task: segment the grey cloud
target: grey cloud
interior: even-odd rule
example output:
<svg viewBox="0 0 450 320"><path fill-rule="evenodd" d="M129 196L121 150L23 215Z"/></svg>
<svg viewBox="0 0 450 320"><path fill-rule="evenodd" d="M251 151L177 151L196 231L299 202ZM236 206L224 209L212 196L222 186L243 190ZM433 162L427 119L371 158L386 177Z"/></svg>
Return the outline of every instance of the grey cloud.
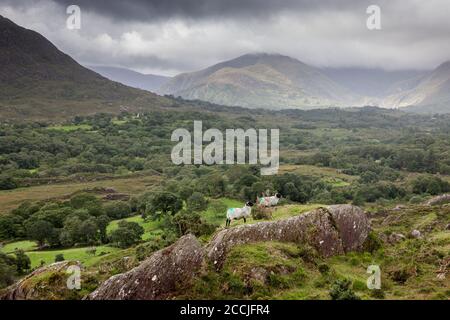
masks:
<svg viewBox="0 0 450 320"><path fill-rule="evenodd" d="M367 0L324 0L320 1L314 0L131 0L127 1L115 0L98 0L94 1L86 0L55 0L56 2L65 6L76 3L85 10L93 11L101 15L108 15L120 20L129 19L144 21L151 19L184 18L199 19L225 17L241 18L270 16L285 11L309 11L314 10L356 8L366 7L372 2Z"/></svg>
<svg viewBox="0 0 450 320"><path fill-rule="evenodd" d="M0 14L6 9L7 16L17 23L40 32L60 48L84 64L109 65L126 67L141 71L169 74L191 71L250 52L268 52L286 54L312 65L335 67L345 66L368 67L381 67L389 69L419 69L432 68L450 58L450 0L425 1L421 0L209 0L148 0L121 1L115 0L0 0ZM82 8L82 29L75 32L65 29L65 5L76 4ZM369 4L378 4L382 11L382 31L370 31L365 27L366 9Z"/></svg>

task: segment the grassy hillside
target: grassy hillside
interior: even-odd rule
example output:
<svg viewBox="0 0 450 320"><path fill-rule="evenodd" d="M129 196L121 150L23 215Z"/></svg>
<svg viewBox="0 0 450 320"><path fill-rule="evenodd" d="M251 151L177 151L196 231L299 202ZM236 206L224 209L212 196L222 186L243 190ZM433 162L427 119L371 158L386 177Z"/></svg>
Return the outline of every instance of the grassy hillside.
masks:
<svg viewBox="0 0 450 320"><path fill-rule="evenodd" d="M2 67L0 71L0 120L28 120L66 119L81 114L92 114L100 112L111 112L147 110L171 105L170 100L155 95L151 93L129 87L107 79L92 71L80 65L70 57L57 49L52 43L36 32L21 27L0 15L0 63Z"/></svg>

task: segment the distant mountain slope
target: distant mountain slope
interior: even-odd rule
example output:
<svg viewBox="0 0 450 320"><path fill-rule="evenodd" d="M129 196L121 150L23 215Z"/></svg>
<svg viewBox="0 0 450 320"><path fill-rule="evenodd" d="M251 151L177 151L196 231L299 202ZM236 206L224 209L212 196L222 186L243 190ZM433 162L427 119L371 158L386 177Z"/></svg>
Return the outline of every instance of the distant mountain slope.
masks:
<svg viewBox="0 0 450 320"><path fill-rule="evenodd" d="M400 82L425 75L427 71L411 70L387 71L382 69L349 67L347 68L322 68L323 73L334 81L356 93L363 96L378 97L383 97L388 93L392 86Z"/></svg>
<svg viewBox="0 0 450 320"><path fill-rule="evenodd" d="M0 117L7 118L46 118L75 115L75 114L114 111L121 109L132 109L139 105L160 105L164 102L164 98L111 81L88 69L84 68L69 56L60 51L49 41L38 33L19 26L0 15Z"/></svg>
<svg viewBox="0 0 450 320"><path fill-rule="evenodd" d="M145 90L153 92L157 92L158 89L171 78L165 76L149 74L144 74L131 70L123 68L104 66L85 66L94 71L111 80L116 81L128 86Z"/></svg>
<svg viewBox="0 0 450 320"><path fill-rule="evenodd" d="M307 65L295 59L286 56L271 54L248 54L232 60L223 62L197 72L181 74L171 79L161 88L160 92L182 97L188 99L198 99L226 105L236 105L253 108L267 108L271 109L294 108L306 108L336 106L351 106L358 101L359 97L327 77L318 69Z"/></svg>
<svg viewBox="0 0 450 320"><path fill-rule="evenodd" d="M429 107L450 112L450 61L447 61L439 66L434 70L420 77L401 82L391 89L391 94L384 98L381 104L384 107L407 107L411 106L428 108Z"/></svg>

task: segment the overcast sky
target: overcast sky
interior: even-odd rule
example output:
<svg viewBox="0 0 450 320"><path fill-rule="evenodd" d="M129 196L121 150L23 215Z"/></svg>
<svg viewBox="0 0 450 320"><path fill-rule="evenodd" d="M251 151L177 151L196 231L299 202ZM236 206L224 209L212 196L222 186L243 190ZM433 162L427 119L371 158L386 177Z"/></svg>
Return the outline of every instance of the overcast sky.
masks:
<svg viewBox="0 0 450 320"><path fill-rule="evenodd" d="M450 0L255 0L38 0L0 0L0 14L23 26L40 32L63 51L69 54L82 64L121 66L143 72L171 75L181 72L192 71L251 52L264 52L284 54L316 66L332 66L381 67L387 69L431 69L450 58ZM81 30L66 29L66 7L71 4L77 4L81 9ZM366 10L371 3L381 7L381 30L368 30L366 26L367 15Z"/></svg>

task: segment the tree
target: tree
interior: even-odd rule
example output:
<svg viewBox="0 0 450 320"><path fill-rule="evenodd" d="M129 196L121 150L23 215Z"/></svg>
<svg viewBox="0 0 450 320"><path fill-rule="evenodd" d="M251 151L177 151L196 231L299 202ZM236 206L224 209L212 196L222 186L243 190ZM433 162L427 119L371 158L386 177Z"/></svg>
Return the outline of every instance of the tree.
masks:
<svg viewBox="0 0 450 320"><path fill-rule="evenodd" d="M194 192L187 200L187 207L189 210L196 211L205 211L208 205L208 202L202 194L198 192Z"/></svg>
<svg viewBox="0 0 450 320"><path fill-rule="evenodd" d="M15 271L16 266L15 259L11 256L4 254L6 253L0 252L0 288L3 288L10 285L15 282L14 281Z"/></svg>
<svg viewBox="0 0 450 320"><path fill-rule="evenodd" d="M38 245L42 247L45 243L45 242L53 232L53 228L52 224L47 221L43 220L31 220L26 223L26 228L27 234L29 238L37 241Z"/></svg>
<svg viewBox="0 0 450 320"><path fill-rule="evenodd" d="M88 203L97 202L98 202L98 200L94 195L86 193L81 193L74 196L70 199L70 204L73 208L78 209L85 208Z"/></svg>
<svg viewBox="0 0 450 320"><path fill-rule="evenodd" d="M96 221L97 220L94 217L82 222L80 226L80 232L82 236L81 238L83 243L88 244L93 244L96 242L98 233L98 227Z"/></svg>
<svg viewBox="0 0 450 320"><path fill-rule="evenodd" d="M125 203L126 202L118 201L120 202L109 203L104 206L104 210L108 217L112 219L121 219L130 216L131 212L131 208L129 204Z"/></svg>
<svg viewBox="0 0 450 320"><path fill-rule="evenodd" d="M107 227L110 221L110 219L109 217L105 215L100 215L102 216L97 217L97 225L99 232L100 239L102 243L107 243L108 239L107 238Z"/></svg>
<svg viewBox="0 0 450 320"><path fill-rule="evenodd" d="M27 271L30 270L31 266L31 262L30 258L26 255L24 251L20 249L16 249L15 251L16 261L16 267L18 274L22 274Z"/></svg>
<svg viewBox="0 0 450 320"><path fill-rule="evenodd" d="M76 215L69 215L65 220L63 229L60 234L60 241L62 245L69 247L76 243L81 242L83 236L81 232L81 228L80 227L82 223L82 219L81 219Z"/></svg>
<svg viewBox="0 0 450 320"><path fill-rule="evenodd" d="M142 226L135 222L119 221L118 228L111 233L111 242L115 245L121 248L126 248L131 246L137 243L141 240L143 233L144 235L144 230Z"/></svg>
<svg viewBox="0 0 450 320"><path fill-rule="evenodd" d="M235 187L237 191L241 190L242 187L247 186L245 187L250 187L255 183L259 180L258 179L256 176L249 174L242 176L237 182L235 185Z"/></svg>
<svg viewBox="0 0 450 320"><path fill-rule="evenodd" d="M0 216L0 239L12 239L24 236L23 219L22 217L14 214L6 214L8 215L4 215Z"/></svg>
<svg viewBox="0 0 450 320"><path fill-rule="evenodd" d="M182 203L181 199L172 193L166 192L160 192L153 195L149 201L146 206L146 211L144 214L144 218L146 218L148 214L152 220L159 220L167 214L174 215L182 208Z"/></svg>
<svg viewBox="0 0 450 320"><path fill-rule="evenodd" d="M9 190L17 188L18 186L14 179L8 176L0 176L0 190Z"/></svg>
<svg viewBox="0 0 450 320"><path fill-rule="evenodd" d="M67 230L62 230L59 236L59 240L62 246L67 247L71 247L74 243L71 233Z"/></svg>

